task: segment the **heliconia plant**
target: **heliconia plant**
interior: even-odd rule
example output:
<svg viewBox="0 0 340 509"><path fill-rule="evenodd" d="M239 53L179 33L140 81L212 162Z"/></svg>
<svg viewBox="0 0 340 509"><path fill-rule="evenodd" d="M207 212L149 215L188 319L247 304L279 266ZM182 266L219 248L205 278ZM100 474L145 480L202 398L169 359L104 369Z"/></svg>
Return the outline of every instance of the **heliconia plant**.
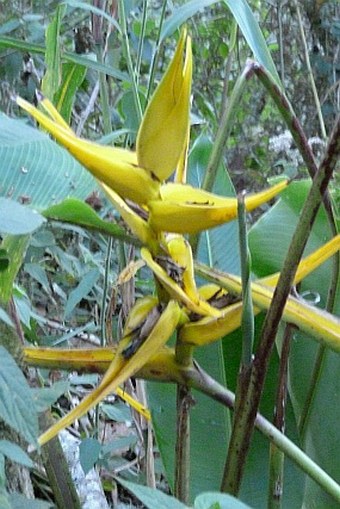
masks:
<svg viewBox="0 0 340 509"><path fill-rule="evenodd" d="M274 343L279 320L293 325L335 352L340 352L340 320L329 312L319 309L288 293L292 286L299 283L327 259L339 251L340 235L335 235L327 244L300 261L303 248L289 269L285 266L283 275L279 273L253 281L249 277L249 266L246 261L242 277L221 272L196 262L187 234L194 235L236 219L240 216L240 205L248 212L272 199L290 185L286 178L266 190L243 198L224 197L187 184L186 180L190 125L190 111L192 68L191 38L183 29L174 55L145 112L137 136L136 151L113 147L106 147L77 137L48 99L38 93L38 108L19 97L15 98L18 105L32 116L92 174L133 235L139 239L141 246L140 257L153 274L156 292L138 300L132 308L125 324L122 337L115 349L99 349L92 351L72 351L25 348L26 362L36 365L97 370L105 373L99 385L72 410L41 435L38 442L42 445L113 392L118 391L127 379L134 376L178 384L179 399L183 397L182 388L196 388L231 405L227 389L217 385L196 363L194 350L226 337L241 326L246 312L248 321L262 310L273 310L280 297L278 289L287 275L288 292L285 288L273 322L269 353ZM256 416L262 381L258 376L259 364L253 364L252 354L246 366L242 364L241 373L246 374L238 388L250 410L240 409L235 418L235 430L238 422L243 431L245 455L235 459L235 441L239 436L236 431L229 454L222 489L238 494L242 469ZM188 479L185 472L190 466L178 458L175 492L180 499L188 503ZM314 211L321 203L320 193L325 193L334 162L327 154L322 166L328 176L314 181ZM262 69L256 64L249 64L248 74L261 73ZM197 286L195 273L209 281L207 285ZM257 382L256 404L252 402L252 386ZM330 142L328 155L334 153L335 133ZM175 350L166 345L170 338L176 336ZM267 357L263 356L263 378L266 370ZM303 452L294 459L302 466ZM279 93L269 79L273 95ZM185 447L185 435L177 439ZM252 309L245 305L252 302ZM185 434L185 427L178 431ZM291 454L287 445L286 454ZM340 488L336 496L340 499ZM327 489L326 480L322 486Z"/></svg>

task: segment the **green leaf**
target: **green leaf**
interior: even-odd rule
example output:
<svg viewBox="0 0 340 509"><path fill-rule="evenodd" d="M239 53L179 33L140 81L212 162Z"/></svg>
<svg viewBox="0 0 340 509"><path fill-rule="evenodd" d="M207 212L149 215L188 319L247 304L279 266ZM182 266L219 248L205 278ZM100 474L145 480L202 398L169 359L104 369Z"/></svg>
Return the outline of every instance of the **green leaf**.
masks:
<svg viewBox="0 0 340 509"><path fill-rule="evenodd" d="M0 453L2 454L14 462L19 463L29 468L33 468L33 462L24 450L16 444L7 440L0 440Z"/></svg>
<svg viewBox="0 0 340 509"><path fill-rule="evenodd" d="M0 233L14 235L23 235L31 233L42 225L45 220L41 215L30 209L10 199L0 197Z"/></svg>
<svg viewBox="0 0 340 509"><path fill-rule="evenodd" d="M11 504L11 509L51 509L56 506L50 502L44 500L36 499L28 499L23 495L19 493L13 493L9 495L9 499ZM1 509L4 509L1 505Z"/></svg>
<svg viewBox="0 0 340 509"><path fill-rule="evenodd" d="M73 104L77 90L84 81L87 71L86 67L75 63L66 63L62 65L62 82L54 97L55 102L57 109L64 119L69 123L70 121Z"/></svg>
<svg viewBox="0 0 340 509"><path fill-rule="evenodd" d="M89 294L93 287L96 283L100 275L99 269L95 268L85 274L85 275L78 285L70 293L68 299L66 303L64 312L65 318L70 316L72 312L79 302Z"/></svg>
<svg viewBox="0 0 340 509"><path fill-rule="evenodd" d="M110 419L116 422L127 422L131 421L131 413L130 408L126 405L122 403L115 403L114 405L110 404L104 404L101 404L101 409L104 414Z"/></svg>
<svg viewBox="0 0 340 509"><path fill-rule="evenodd" d="M246 505L237 499L228 494L224 494L219 492L206 492L199 495L195 500L194 509L215 509L215 507L219 509L250 509L250 506Z"/></svg>
<svg viewBox="0 0 340 509"><path fill-rule="evenodd" d="M7 269L9 265L9 260L7 251L4 249L0 248L0 272Z"/></svg>
<svg viewBox="0 0 340 509"><path fill-rule="evenodd" d="M278 85L282 85L280 79L264 38L261 30L246 0L239 0L236 2L233 0L223 0L231 11L243 34L257 61L262 65L263 65L276 81Z"/></svg>
<svg viewBox="0 0 340 509"><path fill-rule="evenodd" d="M0 170L1 192L4 196L10 195L13 200L27 199L32 207L45 208L71 195L80 199L86 198L96 187L95 179L64 149L58 145L42 132L27 125L23 121L11 119L4 115L0 114L0 157L1 163Z"/></svg>
<svg viewBox="0 0 340 509"><path fill-rule="evenodd" d="M6 270L0 272L0 301L6 304L12 295L13 283L22 264L24 255L28 245L30 236L26 235L14 235L16 236L7 235L2 242L1 247L7 251L10 263Z"/></svg>
<svg viewBox="0 0 340 509"><path fill-rule="evenodd" d="M6 490L4 486L0 486L0 505L1 509L13 509L13 505L10 502L10 496Z"/></svg>
<svg viewBox="0 0 340 509"><path fill-rule="evenodd" d="M144 486L129 482L118 477L117 480L122 486L128 490L149 509L189 509L187 506L180 502L175 498L168 495L158 490L154 489Z"/></svg>
<svg viewBox="0 0 340 509"><path fill-rule="evenodd" d="M46 273L45 269L40 265L37 263L26 263L24 266L24 270L34 279L39 282L46 292L49 293L50 291L50 287L48 279Z"/></svg>
<svg viewBox="0 0 340 509"><path fill-rule="evenodd" d="M198 248L198 256L199 260L215 268L236 274L240 274L238 227L236 221L232 221L219 227L203 232L200 236ZM204 135L198 138L195 143L190 154L189 161L188 179L190 184L197 187L201 187L205 172L210 156L212 148L212 141ZM235 191L230 178L224 166L220 165L212 191L223 196L235 197Z"/></svg>
<svg viewBox="0 0 340 509"><path fill-rule="evenodd" d="M306 399L312 380L312 372L319 348L310 338L296 331L292 340L289 368L289 392L297 423L306 407L308 411L305 429L301 431L301 439L306 453L332 476L336 481L340 482L338 463L340 448L338 437L338 425L340 418L340 409L336 402L339 384L340 358L334 352L324 351L319 371L315 379L315 388L311 401ZM293 182L282 194L280 201L254 225L250 233L250 248L252 253L253 269L257 274L263 276L281 269L294 230L304 201L310 187L310 181ZM314 292L320 296L319 306L324 307L331 275L331 261L324 264L305 279L299 288L299 292ZM305 252L305 256L331 238L327 218L322 208L318 213ZM310 507L317 500L319 509L335 509L338 505L312 481L307 479L304 494L303 507ZM334 313L340 315L340 296L338 291Z"/></svg>
<svg viewBox="0 0 340 509"><path fill-rule="evenodd" d="M100 453L101 449L101 444L96 439L92 438L87 438L82 440L79 447L79 457L80 463L85 475L92 469L99 458Z"/></svg>
<svg viewBox="0 0 340 509"><path fill-rule="evenodd" d="M43 211L43 214L46 218L60 221L74 224L116 237L128 241L132 243L136 243L136 240L126 234L125 230L119 226L110 222L102 220L88 204L74 198L68 198L62 202Z"/></svg>
<svg viewBox="0 0 340 509"><path fill-rule="evenodd" d="M62 60L68 62L72 62L86 67L123 81L129 83L130 79L128 75L111 66L103 64L91 59L91 56L83 56L73 53L65 52L62 56ZM45 53L45 47L42 45L9 37L3 36L0 39L0 48L11 48L34 53L43 54Z"/></svg>
<svg viewBox="0 0 340 509"><path fill-rule="evenodd" d="M0 320L2 321L11 327L14 327L14 325L10 317L4 309L0 307Z"/></svg>
<svg viewBox="0 0 340 509"><path fill-rule="evenodd" d="M257 21L250 8L246 0L223 0L232 13L257 61L265 67L272 75L279 85L280 79L260 28ZM213 5L218 0L191 0L178 7L173 13L165 22L161 33L160 42L169 36L190 18L206 7Z"/></svg>
<svg viewBox="0 0 340 509"><path fill-rule="evenodd" d="M293 182L281 193L279 201L272 207L268 213L264 214L251 229L249 233L249 242L252 259L252 270L259 278L281 270L297 221L297 219L310 187L310 180L302 180L297 182ZM325 210L321 207L307 244L304 255L310 254L331 237L330 229L327 222ZM327 262L326 266L329 268L331 262ZM316 277L313 274L311 278Z"/></svg>
<svg viewBox="0 0 340 509"><path fill-rule="evenodd" d="M34 401L37 412L42 412L48 409L52 404L56 402L58 398L68 391L71 383L64 381L58 381L50 387L44 388L32 388L31 391L32 397Z"/></svg>
<svg viewBox="0 0 340 509"><path fill-rule="evenodd" d="M73 7L88 11L101 17L105 19L120 33L121 33L121 28L119 24L114 18L110 16L104 11L92 5L87 4L87 3L75 0L64 0L65 4Z"/></svg>
<svg viewBox="0 0 340 509"><path fill-rule="evenodd" d="M30 389L24 376L19 368L11 356L4 347L0 346L0 416L9 426L13 428L31 444L36 444L38 432L38 419Z"/></svg>
<svg viewBox="0 0 340 509"><path fill-rule="evenodd" d="M59 87L61 80L61 57L60 34L61 24L66 8L67 7L62 3L57 6L56 12L51 22L46 29L46 44L45 61L46 71L42 81L42 92L51 100L53 100L54 95Z"/></svg>

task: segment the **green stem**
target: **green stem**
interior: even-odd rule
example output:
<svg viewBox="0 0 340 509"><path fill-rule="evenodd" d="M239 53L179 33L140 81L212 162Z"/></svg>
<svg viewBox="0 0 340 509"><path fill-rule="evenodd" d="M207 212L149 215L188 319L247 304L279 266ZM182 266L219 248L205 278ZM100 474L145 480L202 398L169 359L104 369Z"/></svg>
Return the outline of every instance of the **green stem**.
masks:
<svg viewBox="0 0 340 509"><path fill-rule="evenodd" d="M55 437L42 447L41 453L43 462L50 485L56 500L57 507L73 509L81 509L81 504L70 474L67 462L61 445L58 437ZM54 423L54 421L49 411L48 411L41 414L39 420L40 428L44 430L46 429Z"/></svg>
<svg viewBox="0 0 340 509"><path fill-rule="evenodd" d="M225 74L223 82L223 89L221 101L221 105L220 120L222 120L225 111L229 100L228 95L229 89L230 77L231 69L234 57L234 49L236 45L237 38L238 24L233 20L229 42L229 50L228 55L225 66Z"/></svg>
<svg viewBox="0 0 340 509"><path fill-rule="evenodd" d="M244 199L246 193L240 193L238 196L238 215L239 237L241 271L242 289L242 300L243 302L241 324L242 332L242 365L246 366L251 365L254 337L254 317L250 275L250 254L248 245L246 221L246 213Z"/></svg>
<svg viewBox="0 0 340 509"><path fill-rule="evenodd" d="M142 59L142 54L144 41L146 29L147 16L148 2L147 0L143 0L143 6L142 19L141 32L138 45L136 63L135 73L136 79L136 86L138 87L140 72L141 63Z"/></svg>
<svg viewBox="0 0 340 509"><path fill-rule="evenodd" d="M100 326L101 334L100 343L102 347L106 345L106 318L107 300L109 284L109 280L111 261L111 257L113 241L112 237L109 237L108 239L106 252L104 272L104 279L102 301L101 309Z"/></svg>
<svg viewBox="0 0 340 509"><path fill-rule="evenodd" d="M155 43L155 48L152 59L147 90L146 104L148 104L152 90L157 63L158 59L159 49L161 41L161 33L165 17L167 4L167 0L163 0L162 10L161 12L157 37Z"/></svg>
<svg viewBox="0 0 340 509"><path fill-rule="evenodd" d="M179 383L177 385L177 434L175 454L175 496L182 502L188 505L190 496L190 409L193 403L193 399L191 395L191 391L188 385ZM175 355L176 361L181 367L186 368L192 365L192 359L193 347L189 345L177 341L176 346L176 351Z"/></svg>
<svg viewBox="0 0 340 509"><path fill-rule="evenodd" d="M206 170L202 186L203 189L210 191L212 190L216 177L217 171L222 158L223 152L233 124L233 120L240 103L242 95L251 71L247 65L241 74L238 78L229 99L227 106L224 111L216 134L216 138L211 153Z"/></svg>
<svg viewBox="0 0 340 509"><path fill-rule="evenodd" d="M332 133L325 156L315 176L308 196L305 202L288 251L270 307L267 313L263 327L261 340L253 363L247 389L242 400L238 400L238 404L235 409L235 421L241 424L234 427L231 437L227 461L222 483L222 489L236 496L239 492L244 470L245 462L249 449L254 424L262 392L269 361L274 344L277 331L290 290L292 286L297 267L301 258L317 213L321 204L338 159L340 148L340 118L339 118Z"/></svg>
<svg viewBox="0 0 340 509"><path fill-rule="evenodd" d="M318 349L312 372L307 394L301 412L298 422L298 430L302 445L304 443L308 421L309 416L313 409L313 404L316 392L320 378L322 370L323 363L325 358L326 350L326 346L321 344Z"/></svg>
<svg viewBox="0 0 340 509"><path fill-rule="evenodd" d="M107 78L105 73L99 72L99 85L100 95L101 111L103 119L104 135L112 133L111 115L109 102L108 87ZM97 15L93 15L93 33L95 44L95 49L97 60L99 64L104 64L103 36L103 19ZM103 2L97 2L97 6L101 9L105 8Z"/></svg>
<svg viewBox="0 0 340 509"><path fill-rule="evenodd" d="M190 490L190 410L193 400L190 388L187 386L179 384L177 387L177 432L176 449L175 478L175 496L182 502L187 505L189 504Z"/></svg>
<svg viewBox="0 0 340 509"><path fill-rule="evenodd" d="M227 140L230 134L237 108L238 108L248 79L253 72L246 66L236 82L227 104L223 107L223 111L216 134L216 136L207 166L202 184L202 189L212 191L219 165L220 165ZM196 253L200 234L190 235L190 243L192 247L193 253Z"/></svg>
<svg viewBox="0 0 340 509"><path fill-rule="evenodd" d="M317 91L310 61L307 43L304 31L299 2L295 0L295 5L296 9L299 28L303 45L306 63L307 70L311 85L312 92L313 94L320 126L322 137L325 141L327 139L327 135L322 113L320 102Z"/></svg>
<svg viewBox="0 0 340 509"><path fill-rule="evenodd" d="M118 7L120 23L121 23L122 37L122 43L127 63L129 74L131 80L132 90L137 117L140 123L142 117L142 109L138 92L135 73L133 67L131 56L128 36L127 29L127 20L126 18L124 0L119 0Z"/></svg>
<svg viewBox="0 0 340 509"><path fill-rule="evenodd" d="M285 429L285 413L287 398L287 386L288 366L291 338L293 328L290 324L286 324L280 356L280 363L278 383L275 406L273 425L283 433ZM283 482L284 476L284 453L276 446L271 443L269 458L269 478L268 501L268 509L280 509L282 506Z"/></svg>
<svg viewBox="0 0 340 509"><path fill-rule="evenodd" d="M103 119L103 126L104 134L110 134L112 131L111 116L109 103L109 99L107 85L106 75L103 73L99 73L99 85L100 95L101 111ZM97 59L101 65L103 61L102 49L101 44L95 44Z"/></svg>

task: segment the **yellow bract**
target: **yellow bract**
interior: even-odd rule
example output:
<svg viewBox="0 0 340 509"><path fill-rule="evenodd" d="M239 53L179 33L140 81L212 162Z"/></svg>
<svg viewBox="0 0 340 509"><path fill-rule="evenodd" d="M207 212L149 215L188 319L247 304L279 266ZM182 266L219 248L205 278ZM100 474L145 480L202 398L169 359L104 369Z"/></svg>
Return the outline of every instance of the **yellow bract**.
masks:
<svg viewBox="0 0 340 509"><path fill-rule="evenodd" d="M145 169L138 167L136 153L123 149L104 146L79 138L74 135L70 134L70 129L61 126L59 121L57 122L40 111L22 98L17 97L16 101L23 109L29 113L69 151L80 162L99 180L114 190L123 197L131 200L139 204L146 204L151 198L155 199L158 195L160 182Z"/></svg>
<svg viewBox="0 0 340 509"><path fill-rule="evenodd" d="M59 433L59 431L71 424L75 419L79 418L105 398L109 394L114 391L131 376L141 369L144 365L153 355L158 350L167 342L176 328L180 317L180 311L178 305L175 301L170 301L148 336L136 352L131 358L125 359L122 354L125 344L120 344L117 353L105 374L102 381L97 388L81 401L81 403L40 436L38 441L41 446Z"/></svg>
<svg viewBox="0 0 340 509"><path fill-rule="evenodd" d="M186 185L174 183L168 183L161 186L160 193L160 199L152 200L148 203L148 208L150 212L150 224L153 229L157 231L165 231L169 232L193 234L217 226L237 218L237 198L227 198L213 194L209 192ZM275 197L279 193L288 185L288 181L284 180L268 189L245 198L246 211L250 211Z"/></svg>
<svg viewBox="0 0 340 509"><path fill-rule="evenodd" d="M137 139L137 150L138 164L156 175L160 181L166 180L176 169L185 148L189 126L190 101L192 72L192 62L191 41L185 30L183 30L174 56L162 80L158 86L145 112Z"/></svg>
<svg viewBox="0 0 340 509"><path fill-rule="evenodd" d="M194 274L194 263L190 244L181 234L195 234L237 218L238 202L236 198L227 198L186 185L187 152L190 134L190 102L192 71L191 39L183 29L175 53L145 112L137 137L136 152L123 149L103 146L77 137L48 99L38 96L43 112L18 97L16 102L29 113L98 179L100 185L133 233L142 243L141 257L153 272L158 292L157 296L147 296L137 301L126 322L123 335L114 356L108 356L105 350L93 356L93 365L108 366L100 385L74 409L40 437L39 442L43 444L94 406L112 391L117 391L125 380L143 369L151 378L158 368L158 377L171 380L169 373L174 373L174 381L181 383L178 365L174 354L163 347L177 328L179 340L190 345L204 345L221 337L241 326L242 301L228 304L227 297L228 290L237 296L242 294L240 278L208 269L206 274L218 284L197 289ZM283 318L306 331L335 350L340 350L340 321L336 318L291 297L287 301ZM251 284L255 313L269 307L279 273ZM339 248L339 236L302 262L297 272L295 284ZM245 209L250 211L273 198L288 185L286 180L264 191L245 198ZM75 357L81 364L85 360L75 353ZM164 182L174 173L174 182ZM46 352L45 361L52 357ZM133 268L139 267L138 261Z"/></svg>

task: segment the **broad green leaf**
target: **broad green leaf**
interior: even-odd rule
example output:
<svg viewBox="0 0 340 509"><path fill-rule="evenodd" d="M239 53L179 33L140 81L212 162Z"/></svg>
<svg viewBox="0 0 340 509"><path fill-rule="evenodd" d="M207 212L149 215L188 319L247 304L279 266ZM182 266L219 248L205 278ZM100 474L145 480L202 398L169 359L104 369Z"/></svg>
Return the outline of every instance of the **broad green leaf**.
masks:
<svg viewBox="0 0 340 509"><path fill-rule="evenodd" d="M249 241L252 258L252 265L253 271L259 278L281 270L296 225L297 219L310 187L310 181L304 179L303 181L293 182L281 193L279 201L271 208L269 213L263 214L257 222L251 229L249 235ZM328 240L331 236L324 209L322 207L319 212L304 253L305 256L315 250ZM319 279L316 271L310 278L313 278L315 282ZM325 265L330 270L331 262L327 262Z"/></svg>
<svg viewBox="0 0 340 509"><path fill-rule="evenodd" d="M92 469L99 458L100 453L101 449L101 444L96 439L92 438L86 438L81 441L79 448L79 459L80 463L85 475Z"/></svg>
<svg viewBox="0 0 340 509"><path fill-rule="evenodd" d="M235 498L230 495L218 492L205 492L198 496L195 500L194 505L194 509L216 509L234 509L250 509L250 506L244 504Z"/></svg>
<svg viewBox="0 0 340 509"><path fill-rule="evenodd" d="M96 183L92 176L64 149L60 147L44 133L27 125L22 120L15 120L0 114L0 155L1 165L0 169L1 193L4 197L10 194L13 200L27 200L31 206L41 208L47 207L71 195L81 199L86 198L96 187Z"/></svg>
<svg viewBox="0 0 340 509"><path fill-rule="evenodd" d="M46 29L46 38L45 42L46 46L45 59L46 72L42 80L42 91L51 101L53 98L55 93L59 87L61 80L61 56L60 33L62 19L66 9L64 4L58 4L55 14L51 22Z"/></svg>
<svg viewBox="0 0 340 509"><path fill-rule="evenodd" d="M281 83L276 69L259 25L246 0L223 0L232 13L257 61L265 67L272 75L279 85ZM179 7L174 9L173 13L165 22L161 34L160 42L169 36L190 18L206 7L213 5L218 0L192 0L185 3Z"/></svg>
<svg viewBox="0 0 340 509"><path fill-rule="evenodd" d="M119 238L123 240L127 240L131 243L136 243L136 240L126 234L125 230L118 225L111 222L102 220L89 205L80 200L73 198L68 198L56 205L54 205L43 211L43 214L46 218L74 224Z"/></svg>
<svg viewBox="0 0 340 509"><path fill-rule="evenodd" d="M187 506L180 502L175 498L168 495L158 490L154 489L127 481L120 478L116 480L125 488L129 491L149 509L189 509Z"/></svg>
<svg viewBox="0 0 340 509"><path fill-rule="evenodd" d="M62 82L55 96L55 102L57 109L68 124L70 121L75 94L85 78L87 71L87 67L72 63L66 63L62 65Z"/></svg>
<svg viewBox="0 0 340 509"><path fill-rule="evenodd" d="M38 419L33 400L30 388L23 374L11 356L4 347L0 346L0 416L8 425L14 429L28 442L32 444L36 444L38 432Z"/></svg>
<svg viewBox="0 0 340 509"><path fill-rule="evenodd" d="M2 248L6 249L10 263L6 270L0 271L0 302L7 303L12 294L13 284L17 274L22 264L24 255L28 245L30 236L26 235L7 235L3 240L1 246Z"/></svg>
<svg viewBox="0 0 340 509"><path fill-rule="evenodd" d="M0 440L0 454L2 454L14 462L19 463L29 468L33 468L33 462L24 450L16 444L7 440Z"/></svg>
<svg viewBox="0 0 340 509"><path fill-rule="evenodd" d="M64 313L65 317L69 317L74 309L80 301L88 295L99 278L100 274L99 269L95 268L87 272L78 285L70 293L67 301L65 307Z"/></svg>
<svg viewBox="0 0 340 509"><path fill-rule="evenodd" d="M31 233L42 225L44 221L44 218L36 212L10 199L4 198L0 198L0 234L21 235Z"/></svg>
<svg viewBox="0 0 340 509"><path fill-rule="evenodd" d="M305 451L338 482L340 482L338 459L340 452L338 436L338 425L340 418L340 409L336 402L339 384L340 357L333 352L325 350L315 385L313 399L307 403L306 399L310 385L313 368L319 347L303 334L296 332L293 337L290 359L289 374L289 393L298 422L306 405L308 406L306 426L301 438ZM253 257L253 270L259 275L265 275L280 269L287 251L303 203L307 195L310 185L307 181L292 183L282 195L281 199L250 231L250 245ZM299 289L300 294L307 292L321 298L319 306L324 306L332 272L330 260L324 264L312 274L306 278ZM322 208L317 216L305 253L306 254L320 246L331 237L325 212ZM307 479L303 505L308 508L317 500L319 509L330 509L335 508L339 505L329 498L314 482ZM340 295L338 295L334 313L339 317L340 311Z"/></svg>

